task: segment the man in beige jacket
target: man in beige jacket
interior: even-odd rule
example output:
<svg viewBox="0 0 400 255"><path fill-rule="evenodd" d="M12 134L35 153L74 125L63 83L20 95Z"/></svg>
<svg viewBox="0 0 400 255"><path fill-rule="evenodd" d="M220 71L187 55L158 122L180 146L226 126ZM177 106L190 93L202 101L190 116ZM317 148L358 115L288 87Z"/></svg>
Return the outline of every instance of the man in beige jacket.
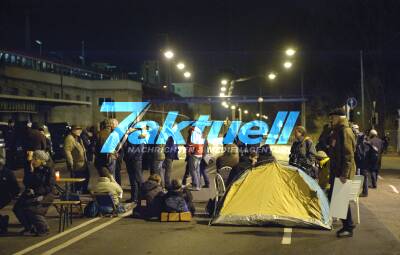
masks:
<svg viewBox="0 0 400 255"><path fill-rule="evenodd" d="M74 191L76 192L87 193L87 188L89 180L89 173L87 164L86 153L84 145L82 140L80 136L82 132L82 128L79 126L73 125L71 129L71 133L65 138L64 145L64 150L66 158L67 167L71 174L71 178L85 178L85 181L76 183L74 186Z"/></svg>

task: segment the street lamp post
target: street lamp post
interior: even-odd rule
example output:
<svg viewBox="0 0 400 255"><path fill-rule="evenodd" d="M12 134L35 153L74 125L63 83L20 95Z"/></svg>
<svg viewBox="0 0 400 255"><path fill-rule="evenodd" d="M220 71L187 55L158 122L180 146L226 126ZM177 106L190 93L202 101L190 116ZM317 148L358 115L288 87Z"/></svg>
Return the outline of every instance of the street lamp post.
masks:
<svg viewBox="0 0 400 255"><path fill-rule="evenodd" d="M43 42L39 40L35 40L36 44L40 45L39 46L39 55L42 56L42 46Z"/></svg>

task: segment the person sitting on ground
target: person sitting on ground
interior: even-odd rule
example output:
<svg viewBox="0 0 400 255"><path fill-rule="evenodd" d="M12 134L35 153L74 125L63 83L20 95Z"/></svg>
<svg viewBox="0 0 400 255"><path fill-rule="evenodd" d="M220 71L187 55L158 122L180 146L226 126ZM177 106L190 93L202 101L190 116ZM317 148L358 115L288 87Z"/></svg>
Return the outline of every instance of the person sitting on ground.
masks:
<svg viewBox="0 0 400 255"><path fill-rule="evenodd" d="M191 193L188 189L184 188L182 188L182 184L180 180L176 179L175 179L171 181L171 185L168 192L163 198L163 212L186 212L190 211L192 215L193 216L195 212L195 208L193 204L193 198Z"/></svg>
<svg viewBox="0 0 400 255"><path fill-rule="evenodd" d="M18 183L15 176L13 172L5 166L5 160L4 156L0 151L0 209L4 208L7 205L19 194L20 190ZM4 216L0 215L0 234L7 233L9 219L8 215Z"/></svg>
<svg viewBox="0 0 400 255"><path fill-rule="evenodd" d="M97 182L92 189L92 193L107 193L112 194L112 198L115 206L116 206L118 212L124 212L123 206L120 203L120 199L122 199L123 191L121 187L115 180L106 167L103 167L99 172L99 176L97 180Z"/></svg>
<svg viewBox="0 0 400 255"><path fill-rule="evenodd" d="M48 154L42 150L34 150L30 167L30 171L26 173L25 180L25 190L19 198L14 206L13 210L20 223L24 226L24 230L20 233L24 235L29 233L39 236L49 234L49 227L44 217L54 198L53 195L55 184L54 170L47 165L49 158Z"/></svg>
<svg viewBox="0 0 400 255"><path fill-rule="evenodd" d="M161 185L161 176L157 174L152 174L148 179L141 187L141 193L139 199L139 204L135 209L133 213L133 217L144 218L159 218L161 212L162 206L162 198L164 195L163 189Z"/></svg>
<svg viewBox="0 0 400 255"><path fill-rule="evenodd" d="M238 164L233 167L225 184L227 188L238 176L239 176L247 169L255 165L257 162L258 155L256 151L251 151L248 155L247 157L242 157L242 159Z"/></svg>

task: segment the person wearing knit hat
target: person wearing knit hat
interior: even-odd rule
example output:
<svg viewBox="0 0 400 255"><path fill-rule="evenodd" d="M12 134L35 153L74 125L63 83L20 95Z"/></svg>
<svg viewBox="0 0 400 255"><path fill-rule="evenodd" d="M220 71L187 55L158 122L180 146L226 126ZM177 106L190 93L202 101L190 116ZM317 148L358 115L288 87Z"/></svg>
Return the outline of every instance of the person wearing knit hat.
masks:
<svg viewBox="0 0 400 255"><path fill-rule="evenodd" d="M339 179L343 184L352 179L356 172L356 166L355 162L356 140L353 131L350 126L343 109L337 108L330 112L329 115L330 120L333 130L330 139L330 174L331 172L329 197L330 199L334 188L334 183L335 179ZM337 237L341 238L346 237L352 237L354 228L351 211L349 206L346 219L342 220L343 226L337 233Z"/></svg>
<svg viewBox="0 0 400 255"><path fill-rule="evenodd" d="M295 141L293 143L290 151L289 160L289 164L296 166L301 167L306 173L315 178L316 177L315 159L316 152L315 147L311 138L307 136L306 129L302 126L297 126L294 130Z"/></svg>

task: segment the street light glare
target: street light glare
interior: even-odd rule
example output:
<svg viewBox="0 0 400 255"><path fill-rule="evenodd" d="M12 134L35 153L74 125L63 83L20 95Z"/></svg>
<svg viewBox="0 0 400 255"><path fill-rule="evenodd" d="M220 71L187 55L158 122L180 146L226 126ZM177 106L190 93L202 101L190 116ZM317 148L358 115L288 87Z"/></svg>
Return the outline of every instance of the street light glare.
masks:
<svg viewBox="0 0 400 255"><path fill-rule="evenodd" d="M235 104L234 106L233 104L231 107L232 110L235 110L236 108Z"/></svg>
<svg viewBox="0 0 400 255"><path fill-rule="evenodd" d="M269 73L268 78L271 80L275 80L276 76L276 74L274 73Z"/></svg>
<svg viewBox="0 0 400 255"><path fill-rule="evenodd" d="M38 45L42 45L42 41L38 40L35 40L35 41Z"/></svg>
<svg viewBox="0 0 400 255"><path fill-rule="evenodd" d="M227 85L228 81L226 79L222 79L224 80L221 80L221 84L223 85Z"/></svg>
<svg viewBox="0 0 400 255"><path fill-rule="evenodd" d="M258 100L258 102L261 102L259 103L263 102L263 98L261 97L259 97Z"/></svg>
<svg viewBox="0 0 400 255"><path fill-rule="evenodd" d="M220 94L220 97L224 97L225 95L224 91L223 93L222 91Z"/></svg>
<svg viewBox="0 0 400 255"><path fill-rule="evenodd" d="M286 69L290 69L292 66L293 65L292 62L288 61L286 61L283 65Z"/></svg>
<svg viewBox="0 0 400 255"><path fill-rule="evenodd" d="M244 113L247 114L248 114L248 110L244 110Z"/></svg>
<svg viewBox="0 0 400 255"><path fill-rule="evenodd" d="M226 91L226 87L221 87L221 91L224 92Z"/></svg>
<svg viewBox="0 0 400 255"><path fill-rule="evenodd" d="M286 51L286 55L291 57L291 56L295 55L296 51L294 49L290 48L289 47Z"/></svg>
<svg viewBox="0 0 400 255"><path fill-rule="evenodd" d="M187 72L184 73L184 77L186 78L190 78L191 77L191 73L187 71Z"/></svg>
<svg viewBox="0 0 400 255"><path fill-rule="evenodd" d="M257 113L256 116L259 117L260 115L261 114Z"/></svg>
<svg viewBox="0 0 400 255"><path fill-rule="evenodd" d="M170 50L166 50L168 51L164 52L164 56L168 59L172 59L174 57L174 53Z"/></svg>
<svg viewBox="0 0 400 255"><path fill-rule="evenodd" d="M177 64L177 68L180 70L183 70L185 68L185 64L181 62Z"/></svg>

